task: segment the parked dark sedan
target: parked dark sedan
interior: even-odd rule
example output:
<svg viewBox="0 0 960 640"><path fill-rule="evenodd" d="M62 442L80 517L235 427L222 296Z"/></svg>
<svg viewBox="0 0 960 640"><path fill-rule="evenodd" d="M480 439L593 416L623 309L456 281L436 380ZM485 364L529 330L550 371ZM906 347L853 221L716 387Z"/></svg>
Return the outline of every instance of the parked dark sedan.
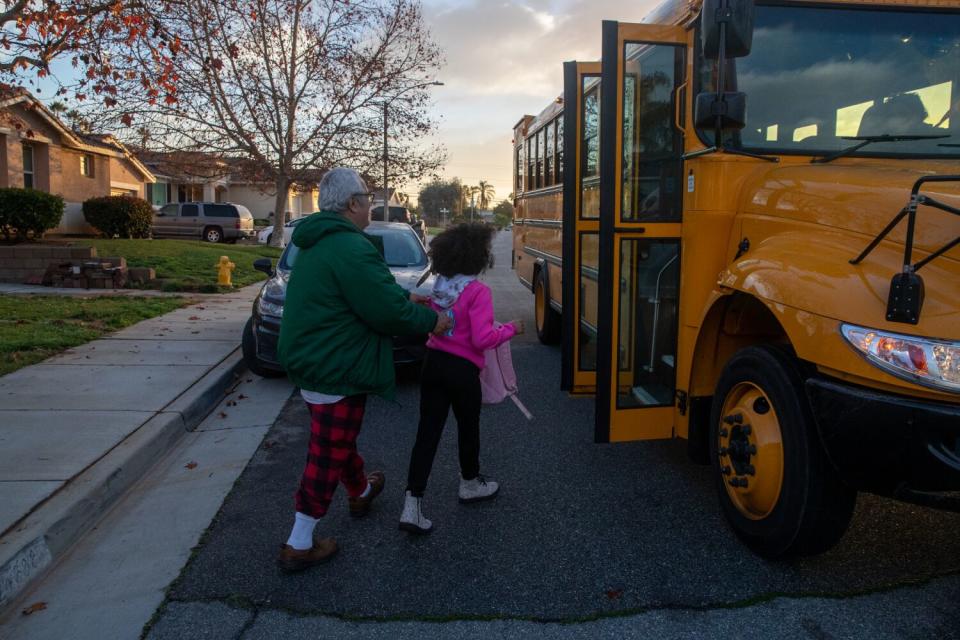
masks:
<svg viewBox="0 0 960 640"><path fill-rule="evenodd" d="M242 349L245 363L253 373L266 377L284 376L283 368L277 361L276 351L287 283L300 249L291 243L284 250L275 270L270 259L264 257L254 262L254 268L270 275L254 302L252 314L245 327L242 338ZM425 295L429 294L433 284L429 261L424 246L413 229L405 223L371 222L364 232L383 238L384 257L396 281L405 289ZM398 364L417 362L425 355L426 335L394 337L394 361Z"/></svg>

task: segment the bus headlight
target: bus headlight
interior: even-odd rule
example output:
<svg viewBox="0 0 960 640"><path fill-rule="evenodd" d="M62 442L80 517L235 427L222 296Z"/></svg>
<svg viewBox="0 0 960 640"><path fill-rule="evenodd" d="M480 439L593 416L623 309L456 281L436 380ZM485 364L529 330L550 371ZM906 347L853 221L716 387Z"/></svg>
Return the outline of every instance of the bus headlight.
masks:
<svg viewBox="0 0 960 640"><path fill-rule="evenodd" d="M929 387L956 392L960 392L960 343L898 334L846 324L841 324L841 333L848 342L874 365L896 376Z"/></svg>

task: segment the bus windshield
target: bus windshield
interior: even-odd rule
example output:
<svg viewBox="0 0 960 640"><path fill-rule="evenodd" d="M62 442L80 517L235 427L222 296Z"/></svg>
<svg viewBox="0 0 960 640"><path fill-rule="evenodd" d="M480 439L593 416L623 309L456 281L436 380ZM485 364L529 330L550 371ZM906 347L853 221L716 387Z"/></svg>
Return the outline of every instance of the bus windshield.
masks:
<svg viewBox="0 0 960 640"><path fill-rule="evenodd" d="M945 138L872 143L854 153L859 156L958 157L960 138L960 13L812 7L757 6L751 55L731 62L729 89L747 93L747 123L739 136L742 147L767 152L831 154L856 143L843 137L884 136L950 136ZM703 64L702 90L712 90L715 65ZM713 132L701 130L702 139L713 141Z"/></svg>

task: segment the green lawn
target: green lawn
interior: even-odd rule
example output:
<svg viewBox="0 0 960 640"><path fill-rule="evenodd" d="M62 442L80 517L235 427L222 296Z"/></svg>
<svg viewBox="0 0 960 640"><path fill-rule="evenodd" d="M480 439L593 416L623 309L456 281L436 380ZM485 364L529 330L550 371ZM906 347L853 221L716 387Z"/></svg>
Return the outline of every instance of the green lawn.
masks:
<svg viewBox="0 0 960 640"><path fill-rule="evenodd" d="M183 291L218 292L216 267L220 256L227 255L237 268L232 272L232 280L235 286L244 286L265 279L266 275L253 269L252 264L256 259L263 257L273 258L275 264L281 253L281 249L259 245L248 245L212 244L199 241L163 239L147 240L113 239L81 239L75 243L98 248L98 257L119 256L126 258L128 267L153 267L164 291Z"/></svg>
<svg viewBox="0 0 960 640"><path fill-rule="evenodd" d="M81 298L70 296L0 296L0 375L4 375L22 367L39 362L66 349L94 340L104 334L171 311L187 304L189 300L179 297L105 297Z"/></svg>

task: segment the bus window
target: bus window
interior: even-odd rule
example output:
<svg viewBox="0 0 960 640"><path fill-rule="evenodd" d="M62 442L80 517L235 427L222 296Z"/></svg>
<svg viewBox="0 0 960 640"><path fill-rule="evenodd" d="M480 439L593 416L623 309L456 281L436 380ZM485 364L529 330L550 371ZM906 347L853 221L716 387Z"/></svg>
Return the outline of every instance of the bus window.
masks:
<svg viewBox="0 0 960 640"><path fill-rule="evenodd" d="M599 84L595 78L584 78L583 117L581 152L582 156L581 165L581 193L580 214L582 218L599 218L599 193L600 101ZM587 92L585 87L589 83L596 85Z"/></svg>
<svg viewBox="0 0 960 640"><path fill-rule="evenodd" d="M675 389L676 336L679 281L679 240L622 239L620 243L621 272L622 276L620 302L615 321L619 323L618 376L617 407L622 408L649 406L669 406L673 404Z"/></svg>
<svg viewBox="0 0 960 640"><path fill-rule="evenodd" d="M526 190L532 190L536 188L534 180L535 172L535 154L533 145L534 141L532 136L526 140L527 179Z"/></svg>
<svg viewBox="0 0 960 640"><path fill-rule="evenodd" d="M554 184L555 170L554 166L555 156L555 145L554 130L555 124L552 120L545 128L545 165L544 186L551 186Z"/></svg>
<svg viewBox="0 0 960 640"><path fill-rule="evenodd" d="M678 47L654 46L627 42L625 52L625 66L623 90L624 114L623 118L622 199L621 216L624 221L674 220L680 217L681 193L679 182L681 170L682 136L674 125L674 110L673 101L682 71L683 50Z"/></svg>
<svg viewBox="0 0 960 640"><path fill-rule="evenodd" d="M544 179L545 142L545 132L542 128L536 135L537 160L536 167L536 187L541 188L545 186Z"/></svg>
<svg viewBox="0 0 960 640"><path fill-rule="evenodd" d="M563 117L556 119L556 183L561 184L563 180Z"/></svg>
<svg viewBox="0 0 960 640"><path fill-rule="evenodd" d="M523 165L522 144L516 147L515 156L515 194L520 193L523 189Z"/></svg>

